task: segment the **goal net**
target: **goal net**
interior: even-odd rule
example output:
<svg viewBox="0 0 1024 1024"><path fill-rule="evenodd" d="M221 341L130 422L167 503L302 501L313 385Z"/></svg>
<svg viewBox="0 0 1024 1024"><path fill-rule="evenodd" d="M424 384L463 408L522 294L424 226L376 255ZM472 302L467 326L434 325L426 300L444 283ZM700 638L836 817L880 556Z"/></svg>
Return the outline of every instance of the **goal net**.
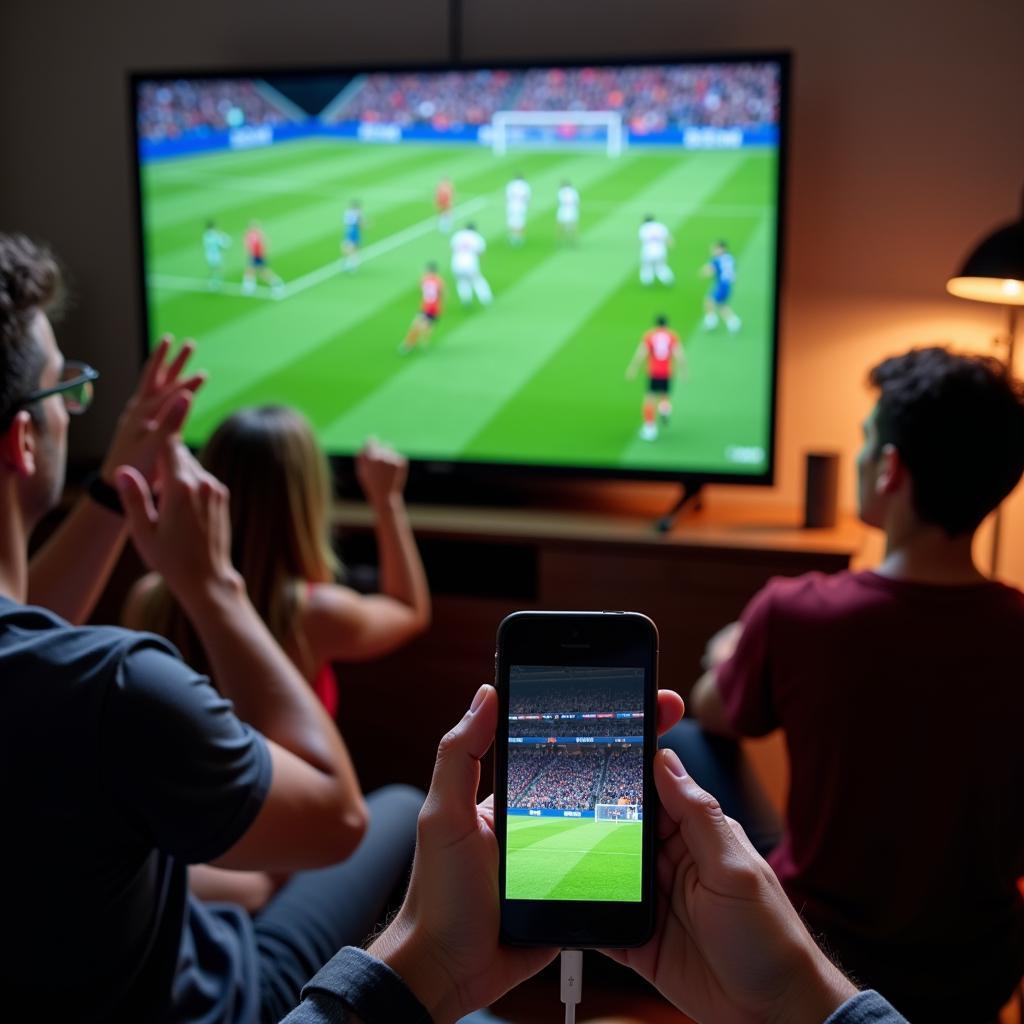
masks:
<svg viewBox="0 0 1024 1024"><path fill-rule="evenodd" d="M493 150L496 155L505 155L510 147L516 145L527 147L580 146L604 148L610 157L618 157L627 145L621 114L612 111L496 111L491 120L491 137Z"/></svg>
<svg viewBox="0 0 1024 1024"><path fill-rule="evenodd" d="M642 822L642 815L639 804L595 804L595 821L616 822Z"/></svg>

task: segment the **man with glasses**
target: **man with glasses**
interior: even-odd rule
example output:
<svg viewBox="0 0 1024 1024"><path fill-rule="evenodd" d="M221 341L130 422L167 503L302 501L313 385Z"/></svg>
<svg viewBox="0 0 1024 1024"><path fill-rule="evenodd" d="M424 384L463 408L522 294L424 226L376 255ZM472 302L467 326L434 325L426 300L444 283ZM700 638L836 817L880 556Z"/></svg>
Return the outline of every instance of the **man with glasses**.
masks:
<svg viewBox="0 0 1024 1024"><path fill-rule="evenodd" d="M231 563L227 489L200 468L176 436L203 377L182 375L191 346L168 362L169 341L157 347L118 425L114 442L90 490L29 566L26 552L31 531L62 494L69 416L88 406L96 371L64 361L46 313L60 286L54 260L23 237L0 235L0 687L0 775L7 830L0 851L0 872L8 883L4 901L5 953L0 962L4 1018L119 1022L160 1020L239 1024L278 1019L297 1001L300 985L342 944L363 939L407 867L419 801L409 790L388 793L389 814L369 816L348 753L332 721L255 612ZM147 566L160 573L194 624L212 663L219 689L184 665L169 644L154 636L113 628L69 625L87 616L125 539L126 523ZM205 906L187 895L187 864L202 863L296 875L254 924L237 906ZM300 872L347 858L345 863L318 872Z"/></svg>

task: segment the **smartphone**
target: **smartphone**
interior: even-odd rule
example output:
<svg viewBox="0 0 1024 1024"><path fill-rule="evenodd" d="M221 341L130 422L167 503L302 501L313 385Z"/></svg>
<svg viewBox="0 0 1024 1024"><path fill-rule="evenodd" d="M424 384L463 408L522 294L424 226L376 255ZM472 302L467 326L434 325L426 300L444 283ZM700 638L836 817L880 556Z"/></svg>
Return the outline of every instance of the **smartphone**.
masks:
<svg viewBox="0 0 1024 1024"><path fill-rule="evenodd" d="M503 619L497 634L496 679L500 710L495 750L494 812L499 849L499 886L502 941L512 944L572 947L626 947L643 945L653 934L657 810L652 768L657 739L657 629L650 618L634 612L517 612Z"/></svg>

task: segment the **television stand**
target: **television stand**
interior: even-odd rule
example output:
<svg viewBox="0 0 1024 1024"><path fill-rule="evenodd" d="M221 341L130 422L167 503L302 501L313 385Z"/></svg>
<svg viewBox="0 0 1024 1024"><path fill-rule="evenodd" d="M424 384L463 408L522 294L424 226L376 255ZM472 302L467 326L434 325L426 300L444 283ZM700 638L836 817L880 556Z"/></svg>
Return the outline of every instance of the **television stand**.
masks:
<svg viewBox="0 0 1024 1024"><path fill-rule="evenodd" d="M746 492L735 498L706 486L700 512L689 500L685 522L666 532L654 531L652 523L680 497L677 484L583 485L520 494L518 503L496 507L410 503L409 515L432 589L433 609L431 629L400 650L371 663L352 663L337 667L343 695L339 721L366 790L397 781L428 786L439 737L461 717L481 682L493 679L496 628L503 617L514 610L636 610L653 618L660 633L659 680L685 697L701 672L706 641L725 624L736 619L752 596L772 577L844 570L863 543L865 528L846 515L831 529L803 530L801 509ZM373 512L365 502L337 501L332 512L344 563L352 567L377 565ZM399 720L385 723L385 705L402 708Z"/></svg>
<svg viewBox="0 0 1024 1024"><path fill-rule="evenodd" d="M702 499L703 483L694 483L683 481L681 485L681 493L679 497L669 510L654 523L654 529L660 533L666 533L672 530L677 519L690 504L696 510L700 510L702 506Z"/></svg>

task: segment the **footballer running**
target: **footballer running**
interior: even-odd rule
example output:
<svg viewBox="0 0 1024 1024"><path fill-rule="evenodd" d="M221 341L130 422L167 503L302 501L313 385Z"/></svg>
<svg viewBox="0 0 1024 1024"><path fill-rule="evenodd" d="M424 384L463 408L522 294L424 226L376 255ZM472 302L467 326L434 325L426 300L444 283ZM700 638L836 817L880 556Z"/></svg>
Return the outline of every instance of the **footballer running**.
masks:
<svg viewBox="0 0 1024 1024"><path fill-rule="evenodd" d="M658 419L663 426L667 426L672 410L670 393L673 377L678 369L681 376L685 373L685 358L678 335L669 328L667 316L659 315L655 320L655 326L645 333L626 371L626 379L631 380L635 377L640 364L647 359L648 381L642 405L643 424L640 433L642 440L653 441L658 437Z"/></svg>
<svg viewBox="0 0 1024 1024"><path fill-rule="evenodd" d="M414 318L405 338L399 347L399 353L404 355L418 346L426 349L430 335L441 313L441 305L444 289L444 283L438 272L437 263L429 262L420 281L421 299L420 309Z"/></svg>

